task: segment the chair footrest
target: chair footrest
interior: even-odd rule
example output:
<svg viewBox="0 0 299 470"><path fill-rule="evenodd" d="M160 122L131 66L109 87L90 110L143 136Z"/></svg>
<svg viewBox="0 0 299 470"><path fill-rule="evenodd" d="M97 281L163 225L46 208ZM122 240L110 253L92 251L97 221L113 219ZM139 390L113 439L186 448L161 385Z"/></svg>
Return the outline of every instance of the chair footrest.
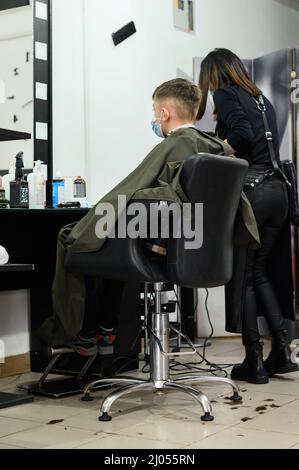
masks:
<svg viewBox="0 0 299 470"><path fill-rule="evenodd" d="M25 394L7 393L1 392L0 395L0 409L2 409L10 407L33 402L33 397L29 395Z"/></svg>
<svg viewBox="0 0 299 470"><path fill-rule="evenodd" d="M66 378L49 380L40 385L36 382L25 385L18 387L27 391L34 395L46 396L48 397L57 398L69 396L83 393L86 385L98 378L98 376L88 376L81 379L74 377L70 377ZM97 388L110 388L108 384L102 384Z"/></svg>

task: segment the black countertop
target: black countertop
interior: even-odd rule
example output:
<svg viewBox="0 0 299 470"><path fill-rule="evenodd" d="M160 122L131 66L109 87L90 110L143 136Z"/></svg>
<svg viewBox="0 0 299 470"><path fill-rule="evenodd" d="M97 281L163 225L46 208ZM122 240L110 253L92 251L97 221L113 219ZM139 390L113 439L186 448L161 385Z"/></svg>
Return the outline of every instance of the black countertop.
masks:
<svg viewBox="0 0 299 470"><path fill-rule="evenodd" d="M61 209L56 208L36 209L19 208L7 209L1 209L0 207L0 216L2 212L3 213L16 213L16 214L20 213L22 214L29 213L37 215L41 214L53 214L57 215L58 213L69 214L85 214L91 209L83 208L59 208Z"/></svg>
<svg viewBox="0 0 299 470"><path fill-rule="evenodd" d="M34 271L34 265L32 264L13 264L9 263L5 265L0 265L0 272L19 272Z"/></svg>

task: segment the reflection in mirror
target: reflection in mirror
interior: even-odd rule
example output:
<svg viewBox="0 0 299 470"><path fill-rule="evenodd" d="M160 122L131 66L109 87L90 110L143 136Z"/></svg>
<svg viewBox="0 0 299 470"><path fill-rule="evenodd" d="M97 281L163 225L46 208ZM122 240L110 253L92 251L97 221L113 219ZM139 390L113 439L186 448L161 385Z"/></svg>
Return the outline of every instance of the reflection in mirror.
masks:
<svg viewBox="0 0 299 470"><path fill-rule="evenodd" d="M17 3L5 1L5 9L0 8L0 131L0 170L7 170L18 152L24 152L24 162L25 168L33 168L33 139L23 140L24 136L15 134L20 133L33 134L33 23L32 4L16 8L8 8L12 5ZM22 140L7 140L13 138L22 138ZM23 5L30 2L16 2Z"/></svg>

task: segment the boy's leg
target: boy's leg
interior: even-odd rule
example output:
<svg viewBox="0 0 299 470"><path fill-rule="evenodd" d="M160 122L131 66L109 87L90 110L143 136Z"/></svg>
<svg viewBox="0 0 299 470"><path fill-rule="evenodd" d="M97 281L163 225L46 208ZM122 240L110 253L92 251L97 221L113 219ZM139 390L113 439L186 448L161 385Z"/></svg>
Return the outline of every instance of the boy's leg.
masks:
<svg viewBox="0 0 299 470"><path fill-rule="evenodd" d="M101 293L97 298L98 302L99 302L97 310L99 312L99 334L98 338L99 344L99 350L100 354L105 355L113 354L114 350L113 345L116 337L115 332L118 322L122 297L124 289L125 283L122 281L103 279Z"/></svg>

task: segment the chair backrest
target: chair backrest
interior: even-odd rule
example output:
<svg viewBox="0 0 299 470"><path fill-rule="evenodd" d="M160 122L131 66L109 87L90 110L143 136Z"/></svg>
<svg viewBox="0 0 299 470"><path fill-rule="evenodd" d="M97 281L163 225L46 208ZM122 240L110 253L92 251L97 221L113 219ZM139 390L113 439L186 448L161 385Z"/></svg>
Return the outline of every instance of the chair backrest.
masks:
<svg viewBox="0 0 299 470"><path fill-rule="evenodd" d="M187 287L215 287L228 283L232 277L233 263L233 241L235 220L248 167L248 163L242 159L204 154L199 154L189 158L185 163L181 175L180 183L185 194L191 202L191 216L193 227L195 222L195 203L203 203L203 223L201 227L197 227L197 236L199 241L201 229L203 234L201 248L194 249L186 248L187 239L183 234L181 238L169 240L167 262L169 280L176 284ZM197 224L201 222L199 217Z"/></svg>
<svg viewBox="0 0 299 470"><path fill-rule="evenodd" d="M67 271L93 276L103 276L110 279L121 279L137 282L168 282L187 287L213 287L226 284L232 278L233 256L233 239L234 223L248 165L244 160L206 154L199 154L189 158L185 163L181 175L181 185L184 192L191 203L191 220L195 221L195 203L203 203L203 246L198 249L187 249L185 245L189 240L183 236L179 239L169 238L167 246L167 257L161 256L153 257L151 253L143 248L144 240L140 239L121 238L109 239L100 251L89 253L72 253L69 249L66 255L65 267ZM134 216L127 216L128 223ZM146 201L141 201L146 205Z"/></svg>

